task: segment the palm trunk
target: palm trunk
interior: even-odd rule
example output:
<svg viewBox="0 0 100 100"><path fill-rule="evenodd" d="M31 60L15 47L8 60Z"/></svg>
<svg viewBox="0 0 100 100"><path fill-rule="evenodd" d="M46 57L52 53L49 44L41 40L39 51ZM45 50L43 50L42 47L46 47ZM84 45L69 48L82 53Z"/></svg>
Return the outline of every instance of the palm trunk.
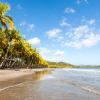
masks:
<svg viewBox="0 0 100 100"><path fill-rule="evenodd" d="M8 54L10 48L10 44L9 43L6 54L5 55L4 59L0 65L0 67L1 69L3 65L6 61Z"/></svg>

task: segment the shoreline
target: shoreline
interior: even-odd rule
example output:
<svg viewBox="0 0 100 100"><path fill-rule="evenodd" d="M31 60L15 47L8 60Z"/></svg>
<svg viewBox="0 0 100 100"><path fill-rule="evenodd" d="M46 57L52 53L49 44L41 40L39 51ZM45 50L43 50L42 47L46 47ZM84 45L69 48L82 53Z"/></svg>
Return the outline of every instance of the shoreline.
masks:
<svg viewBox="0 0 100 100"><path fill-rule="evenodd" d="M41 71L46 71L50 69L48 68L41 68L37 69L17 69L19 70L13 69L8 70L10 69L2 70L0 70L0 82L5 81L6 81L13 79L18 78L29 75L32 75L30 74L35 75L36 72Z"/></svg>

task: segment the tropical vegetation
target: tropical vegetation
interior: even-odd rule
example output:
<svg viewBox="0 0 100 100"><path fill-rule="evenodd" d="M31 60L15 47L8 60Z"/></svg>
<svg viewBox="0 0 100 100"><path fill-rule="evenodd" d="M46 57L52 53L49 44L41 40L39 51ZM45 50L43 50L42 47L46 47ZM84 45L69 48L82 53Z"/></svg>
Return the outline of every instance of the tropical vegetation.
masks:
<svg viewBox="0 0 100 100"><path fill-rule="evenodd" d="M30 68L43 67L47 67L48 65L48 64L40 55L36 48L33 49L31 45L22 37L21 38L20 32L16 29L15 25L11 16L6 15L7 11L10 10L10 6L7 4L3 4L5 3L0 2L0 68Z"/></svg>
<svg viewBox="0 0 100 100"><path fill-rule="evenodd" d="M74 68L74 65L68 63L62 62L52 62L48 61L48 67L51 68Z"/></svg>

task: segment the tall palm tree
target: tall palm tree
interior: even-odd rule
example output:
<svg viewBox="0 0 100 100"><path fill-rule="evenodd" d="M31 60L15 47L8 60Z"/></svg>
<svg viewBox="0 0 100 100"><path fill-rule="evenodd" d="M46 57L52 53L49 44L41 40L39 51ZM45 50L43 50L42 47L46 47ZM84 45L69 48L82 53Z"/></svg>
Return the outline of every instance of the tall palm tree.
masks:
<svg viewBox="0 0 100 100"><path fill-rule="evenodd" d="M9 37L9 30L11 30L14 29L14 23L12 19L10 16L6 15L6 13L8 10L10 10L10 6L8 4L5 4L0 2L0 27L2 32L1 33L3 35L3 37L6 37L4 38L6 40L5 51L6 51L6 53L4 52L5 53L4 59L6 59L7 58L7 54L8 54L9 48L10 46L9 40L8 37ZM5 60L1 63L0 67L2 67L4 61L5 62ZM4 30L4 29L6 29ZM3 38L2 38L3 39ZM6 39L5 38L6 38ZM4 43L3 44L4 44Z"/></svg>

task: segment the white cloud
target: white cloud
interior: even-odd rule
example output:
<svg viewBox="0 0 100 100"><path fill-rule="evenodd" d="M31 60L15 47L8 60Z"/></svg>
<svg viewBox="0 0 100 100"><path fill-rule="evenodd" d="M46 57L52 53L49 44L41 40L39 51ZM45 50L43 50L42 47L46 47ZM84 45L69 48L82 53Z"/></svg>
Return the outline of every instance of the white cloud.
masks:
<svg viewBox="0 0 100 100"><path fill-rule="evenodd" d="M35 25L34 24L30 24L25 21L24 21L20 23L20 26L23 27L28 31L34 31Z"/></svg>
<svg viewBox="0 0 100 100"><path fill-rule="evenodd" d="M71 8L66 8L65 11L65 13L69 13L67 14L71 13L75 13L76 12L75 9Z"/></svg>
<svg viewBox="0 0 100 100"><path fill-rule="evenodd" d="M39 46L41 41L40 40L38 37L35 37L33 38L29 40L28 39L28 43L34 46Z"/></svg>
<svg viewBox="0 0 100 100"><path fill-rule="evenodd" d="M64 51L60 50L58 50L50 49L41 47L40 46L39 51L43 58L44 58L48 61L64 61L65 59L64 55Z"/></svg>
<svg viewBox="0 0 100 100"><path fill-rule="evenodd" d="M39 51L42 56L46 56L49 52L50 54L50 50L46 48L41 47L40 49L39 47Z"/></svg>
<svg viewBox="0 0 100 100"><path fill-rule="evenodd" d="M85 39L82 41L82 45L85 47L89 47L94 45L99 42L100 42L100 35L96 35L92 36L88 37L90 38Z"/></svg>
<svg viewBox="0 0 100 100"><path fill-rule="evenodd" d="M92 25L96 23L96 20L94 19L92 19L88 21L88 24Z"/></svg>
<svg viewBox="0 0 100 100"><path fill-rule="evenodd" d="M100 34L98 34L96 30L92 29L89 25L81 25L77 27L72 30L73 31L68 32L68 34L66 34L68 39L67 40L65 43L65 46L68 47L79 48L86 47L90 47L100 42Z"/></svg>
<svg viewBox="0 0 100 100"><path fill-rule="evenodd" d="M96 30L95 26L96 20L94 19L86 20L84 17L84 19L80 25L76 27L71 26L73 25L67 24L65 17L64 19L63 17L62 23L60 23L61 26L65 26L69 25L70 26L66 33L67 34L58 34L62 31L61 30L56 28L48 31L48 32L45 33L49 36L47 37L49 37L53 38L53 42L57 42L60 43L61 46L71 47L73 48L77 48L90 47L100 42L100 35L98 34L98 30Z"/></svg>
<svg viewBox="0 0 100 100"><path fill-rule="evenodd" d="M88 25L95 25L96 21L96 19L91 19L87 20L83 15L82 18L81 22Z"/></svg>
<svg viewBox="0 0 100 100"><path fill-rule="evenodd" d="M50 57L46 57L48 61L55 61L59 62L60 61L64 61L65 59L64 55L64 51L58 50L52 50L48 53L50 54L48 56Z"/></svg>
<svg viewBox="0 0 100 100"><path fill-rule="evenodd" d="M50 58L54 61L58 61L56 62L63 61L65 60L64 54L64 51L60 50L56 50L55 52L54 50L53 57L54 58Z"/></svg>
<svg viewBox="0 0 100 100"><path fill-rule="evenodd" d="M62 57L64 56L64 52L60 50L57 50L54 54L55 56Z"/></svg>
<svg viewBox="0 0 100 100"><path fill-rule="evenodd" d="M66 47L77 48L81 48L81 46L80 42L74 41L69 41L71 42L66 42L65 45Z"/></svg>
<svg viewBox="0 0 100 100"><path fill-rule="evenodd" d="M65 38L63 36L59 36L56 40L56 41L61 42L63 42L61 41Z"/></svg>
<svg viewBox="0 0 100 100"><path fill-rule="evenodd" d="M61 21L60 26L64 26L68 27L71 26L64 17Z"/></svg>
<svg viewBox="0 0 100 100"><path fill-rule="evenodd" d="M65 46L75 48L89 47L93 46L99 42L100 42L100 35L94 35L94 37L91 37L91 36L85 39L80 40L76 41L72 41L68 43L65 43Z"/></svg>
<svg viewBox="0 0 100 100"><path fill-rule="evenodd" d="M91 31L88 26L89 25L82 25L78 27L77 27L74 29L72 34L73 34L75 39L79 39L80 38L86 34L90 33Z"/></svg>
<svg viewBox="0 0 100 100"><path fill-rule="evenodd" d="M55 29L49 30L50 31L46 32L47 36L51 38L55 38L59 36L58 35L61 31L61 29L57 28L53 28Z"/></svg>

